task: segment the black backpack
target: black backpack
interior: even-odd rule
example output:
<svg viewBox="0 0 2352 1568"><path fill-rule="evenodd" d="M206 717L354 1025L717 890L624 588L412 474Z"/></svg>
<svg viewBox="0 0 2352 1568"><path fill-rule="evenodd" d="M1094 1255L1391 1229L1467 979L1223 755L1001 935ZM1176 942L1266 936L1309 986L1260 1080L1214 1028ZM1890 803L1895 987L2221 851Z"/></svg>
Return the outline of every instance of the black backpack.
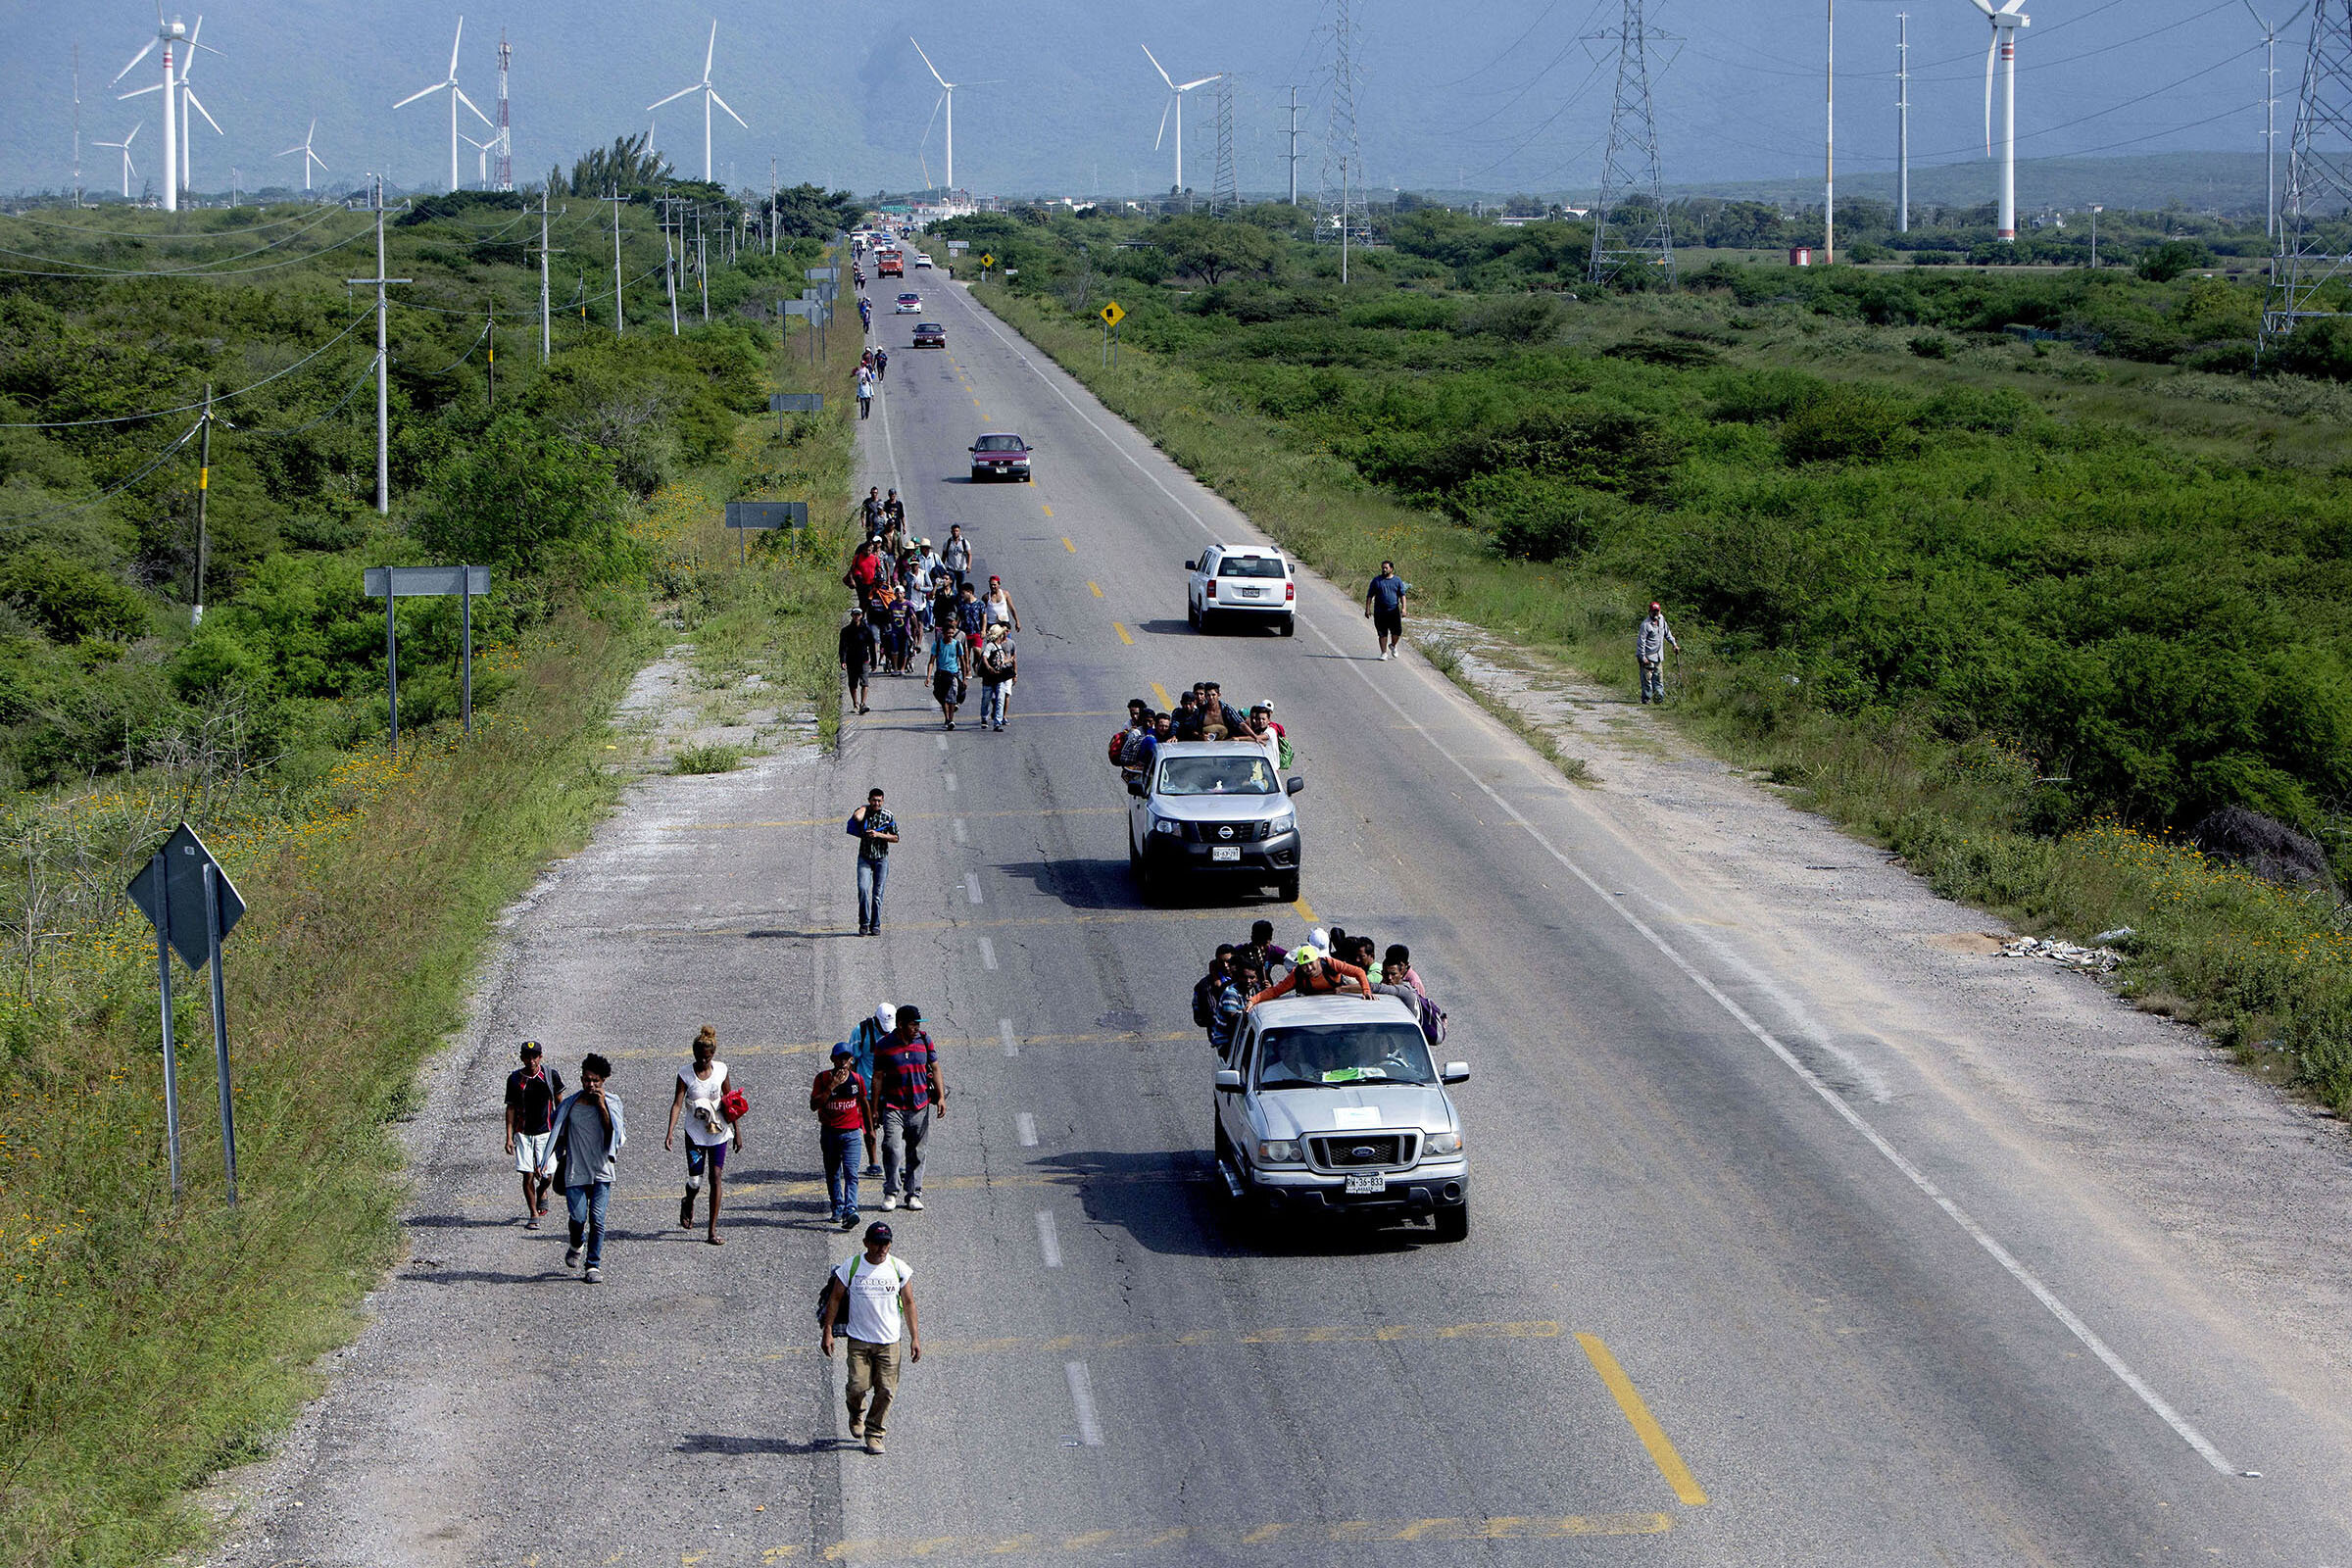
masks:
<svg viewBox="0 0 2352 1568"><path fill-rule="evenodd" d="M1206 1029L1215 1023L1215 1004L1219 987L1217 977L1212 973L1204 976L1196 983L1193 992L1193 1015L1196 1025Z"/></svg>

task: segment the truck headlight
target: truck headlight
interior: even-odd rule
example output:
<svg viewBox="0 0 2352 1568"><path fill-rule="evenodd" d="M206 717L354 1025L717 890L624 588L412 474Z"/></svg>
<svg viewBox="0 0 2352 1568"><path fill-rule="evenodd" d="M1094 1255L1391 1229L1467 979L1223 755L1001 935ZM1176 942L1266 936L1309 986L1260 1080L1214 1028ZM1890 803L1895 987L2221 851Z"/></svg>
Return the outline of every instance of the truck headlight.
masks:
<svg viewBox="0 0 2352 1568"><path fill-rule="evenodd" d="M1275 1140L1271 1141L1261 1141L1256 1145L1258 1157L1262 1162L1272 1164L1294 1164L1302 1162L1302 1156L1298 1143L1294 1141Z"/></svg>
<svg viewBox="0 0 2352 1568"><path fill-rule="evenodd" d="M1463 1147L1463 1136L1458 1131L1429 1135L1424 1142L1423 1151L1424 1155L1451 1155L1461 1153Z"/></svg>
<svg viewBox="0 0 2352 1568"><path fill-rule="evenodd" d="M1155 816L1151 819L1150 832L1155 834L1180 835L1182 826L1177 820Z"/></svg>
<svg viewBox="0 0 2352 1568"><path fill-rule="evenodd" d="M1279 836L1297 830L1297 820L1295 811L1286 811L1268 821L1268 836Z"/></svg>

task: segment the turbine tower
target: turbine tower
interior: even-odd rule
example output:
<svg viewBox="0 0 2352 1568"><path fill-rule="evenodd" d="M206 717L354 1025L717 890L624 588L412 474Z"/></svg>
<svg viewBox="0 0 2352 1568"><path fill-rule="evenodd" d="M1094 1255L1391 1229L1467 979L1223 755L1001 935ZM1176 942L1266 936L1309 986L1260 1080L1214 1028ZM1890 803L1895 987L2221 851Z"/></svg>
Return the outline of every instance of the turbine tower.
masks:
<svg viewBox="0 0 2352 1568"><path fill-rule="evenodd" d="M1184 95L1200 87L1220 79L1225 74L1216 74L1180 84L1176 84L1147 46L1142 46L1148 58L1169 90L1169 99L1164 107L1159 132L1155 137L1154 150L1158 150L1167 133L1170 114L1174 115L1174 192L1181 195L1185 189L1183 171L1183 109Z"/></svg>
<svg viewBox="0 0 2352 1568"><path fill-rule="evenodd" d="M195 62L195 52L202 47L198 42L204 18L200 13L189 35L190 54L180 71L180 181L182 188L193 195L192 145L193 141L191 113L202 116L219 136L225 134L193 92L189 79Z"/></svg>
<svg viewBox="0 0 2352 1568"><path fill-rule="evenodd" d="M319 172L327 172L327 166L312 152L312 144L317 122L314 116L303 140L299 143L274 155L281 158L299 153L303 156L302 169L305 194L312 192L312 165L316 164Z"/></svg>
<svg viewBox="0 0 2352 1568"><path fill-rule="evenodd" d="M2020 9L2024 0L2007 0L1997 9L1987 0L1971 0L1991 24L1992 33L1986 56L1984 105L1987 157L1992 156L1992 118L1993 84L1996 59L2003 71L2004 98L1998 228L1997 237L2003 243L2014 243L2016 234L2015 175L2016 124L2016 31L2031 24Z"/></svg>
<svg viewBox="0 0 2352 1568"><path fill-rule="evenodd" d="M162 48L163 131L165 172L164 210L177 211L178 166L176 127L177 82L174 67L174 46L184 42L189 56L200 46L194 43L183 21L178 16L166 21L158 0L156 34L115 77L117 84L161 44Z"/></svg>
<svg viewBox="0 0 2352 1568"><path fill-rule="evenodd" d="M134 140L140 125L135 123L133 128L122 141L114 143L99 141L92 144L97 147L120 150L121 155L122 194L126 200L130 197L130 180L135 172L129 150L130 143Z"/></svg>
<svg viewBox="0 0 2352 1568"><path fill-rule="evenodd" d="M458 85L456 73L463 31L463 16L458 19L449 66L445 78L399 101L392 106L396 110L437 92L447 91L450 95L450 190L455 191L461 188L458 108L461 103L487 125L492 123Z"/></svg>
<svg viewBox="0 0 2352 1568"><path fill-rule="evenodd" d="M2291 137L2285 187L2258 353L2267 357L2306 319L2336 315L2317 298L2324 288L2352 276L2352 255L2332 248L2325 224L2336 225L2352 199L2352 0L2314 0L2302 88Z"/></svg>
<svg viewBox="0 0 2352 1568"><path fill-rule="evenodd" d="M705 152L702 177L706 183L712 180L711 130L710 107L714 104L748 131L748 125L716 92L710 79L714 58L716 23L713 19L706 55L706 65L701 80L649 106L649 113L676 100L698 92L705 97Z"/></svg>
<svg viewBox="0 0 2352 1568"><path fill-rule="evenodd" d="M1592 215L1593 230L1588 276L1592 283L1605 283L1629 263L1644 263L1671 280L1675 270L1652 103L1647 45L1667 36L1645 26L1644 0L1624 0L1619 29L1593 36L1616 44L1618 53L1616 82L1600 182ZM1628 194L1645 197L1649 205L1647 231L1637 235L1620 222L1613 223L1615 204Z"/></svg>

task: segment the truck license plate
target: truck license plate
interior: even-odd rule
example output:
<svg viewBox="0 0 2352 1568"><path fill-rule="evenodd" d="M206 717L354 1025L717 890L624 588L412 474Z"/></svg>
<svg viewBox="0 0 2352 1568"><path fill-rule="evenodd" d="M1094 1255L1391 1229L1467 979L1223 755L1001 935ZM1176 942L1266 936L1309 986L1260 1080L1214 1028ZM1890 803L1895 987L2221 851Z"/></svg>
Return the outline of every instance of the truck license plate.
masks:
<svg viewBox="0 0 2352 1568"><path fill-rule="evenodd" d="M1227 862L1238 862L1241 852L1237 846L1212 846L1211 851L1212 861Z"/></svg>
<svg viewBox="0 0 2352 1568"><path fill-rule="evenodd" d="M1386 1175L1381 1173L1352 1173L1345 1176L1345 1193L1351 1195L1381 1193L1386 1191L1388 1183Z"/></svg>

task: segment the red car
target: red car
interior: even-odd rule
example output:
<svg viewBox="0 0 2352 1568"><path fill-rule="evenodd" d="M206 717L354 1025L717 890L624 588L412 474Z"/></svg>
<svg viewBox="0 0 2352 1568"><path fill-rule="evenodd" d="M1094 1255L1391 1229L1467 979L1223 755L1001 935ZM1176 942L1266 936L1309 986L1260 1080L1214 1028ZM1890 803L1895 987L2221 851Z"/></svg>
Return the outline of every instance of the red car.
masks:
<svg viewBox="0 0 2352 1568"><path fill-rule="evenodd" d="M969 451L972 481L1000 477L1029 481L1032 477L1032 450L1020 434L1001 432L981 435Z"/></svg>
<svg viewBox="0 0 2352 1568"><path fill-rule="evenodd" d="M928 321L916 323L911 339L911 347L928 347L944 349L946 337L944 325Z"/></svg>

